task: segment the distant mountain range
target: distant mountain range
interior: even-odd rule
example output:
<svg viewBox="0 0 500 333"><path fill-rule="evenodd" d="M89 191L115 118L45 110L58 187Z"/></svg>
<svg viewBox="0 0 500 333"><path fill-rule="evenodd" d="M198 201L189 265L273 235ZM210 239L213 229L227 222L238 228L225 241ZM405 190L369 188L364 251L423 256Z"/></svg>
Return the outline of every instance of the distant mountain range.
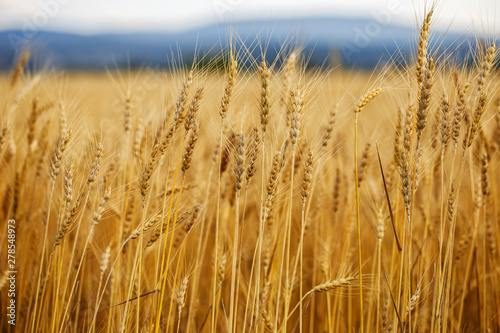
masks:
<svg viewBox="0 0 500 333"><path fill-rule="evenodd" d="M415 50L418 30L377 21L374 19L316 18L298 20L286 19L275 21L252 21L240 22L231 26L224 24L206 26L192 30L174 33L142 33L83 35L44 31L27 34L18 30L0 32L0 70L10 69L22 50L29 47L33 58L31 66L42 68L101 70L105 68L124 67L167 67L179 62L179 54L185 63L190 63L195 55L211 57L227 46L232 31L234 43L240 47L244 44L254 58L260 58L261 48L266 48L266 57L271 60L275 58L284 45L288 48L298 45L303 47L309 66L319 66L326 63L341 63L347 67L370 68L392 61L397 63L409 59L411 52ZM436 32L432 38L431 47L438 48L441 53L451 49L459 57L464 57L467 53L470 45L475 45L473 37L465 36L449 33Z"/></svg>

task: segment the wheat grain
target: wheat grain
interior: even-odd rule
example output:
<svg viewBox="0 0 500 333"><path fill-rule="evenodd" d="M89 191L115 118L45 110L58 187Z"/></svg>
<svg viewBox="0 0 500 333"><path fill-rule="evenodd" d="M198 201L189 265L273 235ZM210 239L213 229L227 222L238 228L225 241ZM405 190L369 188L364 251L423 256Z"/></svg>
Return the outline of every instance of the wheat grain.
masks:
<svg viewBox="0 0 500 333"><path fill-rule="evenodd" d="M417 81L419 85L424 81L424 75L425 69L427 62L427 48L429 36L430 25L433 13L432 9L426 16L420 30L418 50L417 57L416 67L416 71Z"/></svg>
<svg viewBox="0 0 500 333"><path fill-rule="evenodd" d="M269 122L271 105L270 102L270 76L271 74L269 69L267 68L265 60L263 60L259 68L259 70L261 81L261 91L260 110L261 126L263 135L264 137Z"/></svg>
<svg viewBox="0 0 500 333"><path fill-rule="evenodd" d="M51 164L51 177L54 182L56 178L59 173L60 173L60 169L62 161L63 155L67 147L70 140L72 134L72 130L67 130L64 134L59 140L57 147L52 157Z"/></svg>
<svg viewBox="0 0 500 333"><path fill-rule="evenodd" d="M11 82L11 86L15 86L18 81L18 80L22 73L23 69L28 61L30 56L29 52L25 51L20 58L16 66L12 76Z"/></svg>
<svg viewBox="0 0 500 333"><path fill-rule="evenodd" d="M94 226L98 224L102 218L102 216L105 210L105 206L111 195L111 187L108 187L100 202L98 207L95 213L94 214L92 222Z"/></svg>

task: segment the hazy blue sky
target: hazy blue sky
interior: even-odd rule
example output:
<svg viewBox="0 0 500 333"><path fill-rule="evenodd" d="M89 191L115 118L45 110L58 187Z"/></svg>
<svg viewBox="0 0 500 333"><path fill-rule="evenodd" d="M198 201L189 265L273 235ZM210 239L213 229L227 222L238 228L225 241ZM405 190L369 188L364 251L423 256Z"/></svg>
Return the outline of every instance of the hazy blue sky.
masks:
<svg viewBox="0 0 500 333"><path fill-rule="evenodd" d="M416 18L421 19L425 0L258 0L183 0L179 1L165 0L0 0L0 30L16 28L57 30L84 33L135 31L169 31L186 29L209 23L235 22L240 19L263 19L271 21L279 17L297 18L314 15L371 17L392 8L393 12L390 16L391 23L416 26ZM443 28L450 26L453 30L492 34L500 34L500 0L439 0L434 24Z"/></svg>

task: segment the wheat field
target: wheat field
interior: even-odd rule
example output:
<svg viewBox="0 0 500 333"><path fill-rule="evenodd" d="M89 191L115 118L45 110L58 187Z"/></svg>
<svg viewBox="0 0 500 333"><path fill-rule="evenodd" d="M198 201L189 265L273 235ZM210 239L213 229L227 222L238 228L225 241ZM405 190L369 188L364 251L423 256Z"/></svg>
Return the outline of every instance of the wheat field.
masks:
<svg viewBox="0 0 500 333"><path fill-rule="evenodd" d="M201 66L164 71L111 70L107 73L31 71L26 68L27 53L11 71L0 76L1 229L0 244L0 326L4 332L488 332L500 331L500 284L498 223L500 216L500 109L498 59L494 41L478 42L467 63L451 53L438 55L429 45L433 11L428 13L417 31L414 60L389 64L367 73L344 68L306 69L306 56L297 48L284 48L274 63L251 58L245 51L232 48L220 54L226 66L220 71ZM15 291L15 327L7 313L13 286ZM7 267L10 258L15 258L15 267Z"/></svg>

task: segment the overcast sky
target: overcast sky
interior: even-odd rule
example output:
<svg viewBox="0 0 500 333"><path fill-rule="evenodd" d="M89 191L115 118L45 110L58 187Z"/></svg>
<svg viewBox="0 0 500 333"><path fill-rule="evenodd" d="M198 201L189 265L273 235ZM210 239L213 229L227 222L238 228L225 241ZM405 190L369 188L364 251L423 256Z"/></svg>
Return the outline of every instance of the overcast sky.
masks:
<svg viewBox="0 0 500 333"><path fill-rule="evenodd" d="M212 23L236 22L243 19L262 19L271 21L279 17L299 18L309 16L351 16L372 18L378 13L393 11L390 17L391 23L416 26L416 19L421 20L426 0L265 0L117 0L0 0L0 30L23 28L27 29L48 30L83 33L151 31L164 32L187 29ZM500 0L439 0L434 24L441 28L448 28L460 32L484 33L498 36L500 32Z"/></svg>

